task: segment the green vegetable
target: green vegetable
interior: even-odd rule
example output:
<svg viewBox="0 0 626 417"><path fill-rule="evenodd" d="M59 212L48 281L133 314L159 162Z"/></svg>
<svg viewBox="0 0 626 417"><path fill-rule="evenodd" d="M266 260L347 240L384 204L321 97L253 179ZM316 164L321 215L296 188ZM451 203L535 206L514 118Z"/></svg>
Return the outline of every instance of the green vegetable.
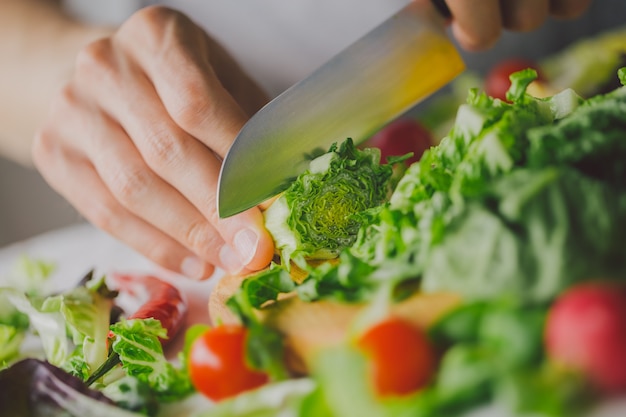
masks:
<svg viewBox="0 0 626 417"><path fill-rule="evenodd" d="M123 368L128 375L135 377L140 381L146 383L156 394L160 401L172 401L181 399L193 391L192 386L186 371L177 368L164 357L163 350L159 338L166 338L166 331L161 325L159 321L154 319L134 319L130 320L123 320L110 326L111 332L115 335L111 346L113 351L118 354Z"/></svg>
<svg viewBox="0 0 626 417"><path fill-rule="evenodd" d="M574 89L584 96L588 97L603 91L608 86L615 88L616 79L611 80L617 69L625 64L624 59L626 52L626 26L614 29L608 30L593 37L581 40L540 62L540 66L544 75L558 89L569 87Z"/></svg>
<svg viewBox="0 0 626 417"><path fill-rule="evenodd" d="M548 301L573 282L599 276L626 277L625 253L620 241L620 230L626 230L626 191L622 183L626 170L626 142L622 139L626 126L626 88L621 88L611 93L584 101L569 89L547 99L536 99L523 92L536 75L531 69L512 75L512 86L509 92L510 104L471 91L467 104L460 107L455 126L441 144L427 152L420 162L411 166L396 188L388 205L369 218L349 252L375 268L370 274L387 269L399 259L406 259L413 267L405 269L405 279L421 277L425 291L452 290L470 299L490 299L508 294L533 302Z"/></svg>
<svg viewBox="0 0 626 417"><path fill-rule="evenodd" d="M66 328L65 321L62 314L59 310L59 304L48 310L37 308L25 294L17 290L5 288L1 290L2 296L6 298L12 305L22 313L28 316L30 325L38 334L40 338L46 358L53 365L61 366L72 355L72 347L66 335Z"/></svg>
<svg viewBox="0 0 626 417"><path fill-rule="evenodd" d="M283 264L288 264L292 258L325 259L334 258L345 248L352 244L361 225L359 218L355 215L384 202L390 190L391 165L380 165L380 152L376 149L357 150L349 138L339 146L333 145L328 152L311 161L309 170L299 176L285 192L265 211L265 224L282 256Z"/></svg>
<svg viewBox="0 0 626 417"><path fill-rule="evenodd" d="M550 366L543 349L544 322L548 306L562 290L581 280L600 278L626 279L626 253L621 235L626 228L626 87L585 100L571 89L541 100L525 93L537 74L530 69L513 75L508 104L471 90L466 104L459 108L455 124L447 137L407 170L388 201L350 216L361 223L354 242L340 251L338 265L305 266L309 277L292 288L285 267L275 266L254 284L248 283L237 296L236 310L253 323L254 311L283 292L294 291L307 302L327 297L346 302L370 302L362 321L386 308L388 304L418 287L424 291L451 291L460 294L467 302L431 328L431 338L443 356L435 382L419 393L396 401L376 401L364 385L364 364L358 353L347 347L320 353L312 371L317 387L302 402L316 405L318 416L366 415L455 416L481 404L494 403L516 412L540 413L547 416L579 415L593 399L581 378ZM619 80L626 83L626 68L618 72ZM297 259L301 253L290 249L287 255ZM277 205L287 214L290 207ZM312 415L299 409L299 416Z"/></svg>
<svg viewBox="0 0 626 417"><path fill-rule="evenodd" d="M106 341L109 329L109 320L114 294L109 291L102 279L88 282L86 286L79 286L63 294L45 298L41 301L29 298L26 294L14 289L4 289L0 292L15 308L28 317L30 324L37 332L41 340L47 360L52 364L59 366L84 379L92 371L99 367L107 358Z"/></svg>
<svg viewBox="0 0 626 417"><path fill-rule="evenodd" d="M135 377L125 376L109 384L102 387L100 391L108 398L115 402L120 408L150 416L156 416L159 409L158 398L148 385Z"/></svg>
<svg viewBox="0 0 626 417"><path fill-rule="evenodd" d="M248 329L248 333L246 351L249 364L256 369L263 370L275 381L284 380L288 375L283 358L284 349L282 337L275 330L266 328L259 320L254 310L261 308L267 301L275 301L280 294L288 293L294 290L295 284L286 268L273 262L269 268L244 280L238 290L227 302L227 306L238 316L240 320Z"/></svg>
<svg viewBox="0 0 626 417"><path fill-rule="evenodd" d="M24 340L25 334L24 330L18 327L5 324L0 324L0 365L9 361L17 357L23 340Z"/></svg>
<svg viewBox="0 0 626 417"><path fill-rule="evenodd" d="M22 255L18 259L13 268L9 277L12 287L26 293L30 296L40 296L46 293L45 289L48 282L49 277L53 274L56 269L56 264L52 262L39 259L32 258L26 255Z"/></svg>

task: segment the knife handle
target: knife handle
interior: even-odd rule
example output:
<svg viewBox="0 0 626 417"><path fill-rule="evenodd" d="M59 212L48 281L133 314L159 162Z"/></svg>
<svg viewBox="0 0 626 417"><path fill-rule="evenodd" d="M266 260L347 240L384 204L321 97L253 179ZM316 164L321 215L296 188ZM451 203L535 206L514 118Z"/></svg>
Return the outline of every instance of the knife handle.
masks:
<svg viewBox="0 0 626 417"><path fill-rule="evenodd" d="M431 0L434 6L441 15L447 19L453 18L450 10L445 0Z"/></svg>

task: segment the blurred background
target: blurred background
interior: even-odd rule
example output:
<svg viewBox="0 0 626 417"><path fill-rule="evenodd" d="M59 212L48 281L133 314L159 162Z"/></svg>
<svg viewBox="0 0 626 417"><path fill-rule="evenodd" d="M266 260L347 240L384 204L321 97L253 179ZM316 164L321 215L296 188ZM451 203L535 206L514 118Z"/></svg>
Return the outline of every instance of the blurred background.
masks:
<svg viewBox="0 0 626 417"><path fill-rule="evenodd" d="M0 158L0 246L44 232L83 221L81 217L68 203L49 188L37 172ZM526 34L506 33L494 49L484 53L464 54L469 69L481 75L499 61L513 57L536 59L559 51L576 40L588 37L611 28L626 24L626 0L596 0L587 14L577 21L549 21L538 31ZM342 40L320 54L320 48L312 48L313 58L296 61L290 56L292 66L297 61L300 67L289 76L285 76L285 63L277 59L285 54L280 45L274 45L263 51L264 56L274 53L276 57L270 61L273 66L266 67L266 62L258 68L258 73L266 75L261 83L271 94L276 94L315 67L321 59L328 58L347 42L352 40L375 22L377 16L375 6L360 23L355 23L352 31L346 29L345 22L353 23L354 17L350 9L337 6L333 0L327 0L329 7L334 6L338 11L329 30L319 31L319 26L310 28L311 36L318 36L320 42L329 44L335 40L329 35L336 26L336 34L342 36ZM226 36L224 32L230 28L225 23L226 16L207 12L199 15L198 11L209 7L205 0L169 0L161 3L168 3L200 19L207 30L233 51L242 64L254 74L260 61L258 45L251 41L258 35L249 29L240 31L234 36ZM119 24L136 9L154 2L138 0L109 0L102 2L91 0L64 0L68 12L86 21L110 24ZM427 101L413 111L417 112L429 105ZM409 0L386 0L401 5ZM297 9L297 2L290 2L288 8ZM240 5L238 18L242 19L241 11L246 5ZM301 13L303 19L310 19L306 13ZM252 23L255 14L248 12ZM281 83L271 78L279 76ZM249 28L245 23L242 27Z"/></svg>

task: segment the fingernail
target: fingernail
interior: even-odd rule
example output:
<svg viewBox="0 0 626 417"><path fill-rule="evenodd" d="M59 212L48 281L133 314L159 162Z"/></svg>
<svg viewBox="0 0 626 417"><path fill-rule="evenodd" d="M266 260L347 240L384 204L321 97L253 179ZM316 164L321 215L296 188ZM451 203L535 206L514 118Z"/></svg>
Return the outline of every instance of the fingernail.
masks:
<svg viewBox="0 0 626 417"><path fill-rule="evenodd" d="M191 279L200 280L204 278L205 267L204 262L200 259L194 256L191 256L184 258L181 264L181 270L182 274Z"/></svg>
<svg viewBox="0 0 626 417"><path fill-rule="evenodd" d="M249 264L255 256L257 249L259 238L257 234L253 230L249 229L243 229L235 235L233 243L236 250L239 256L240 261L245 265Z"/></svg>
<svg viewBox="0 0 626 417"><path fill-rule="evenodd" d="M225 244L220 250L220 259L222 266L227 272L232 273L236 273L242 270L243 266L239 256L229 245Z"/></svg>

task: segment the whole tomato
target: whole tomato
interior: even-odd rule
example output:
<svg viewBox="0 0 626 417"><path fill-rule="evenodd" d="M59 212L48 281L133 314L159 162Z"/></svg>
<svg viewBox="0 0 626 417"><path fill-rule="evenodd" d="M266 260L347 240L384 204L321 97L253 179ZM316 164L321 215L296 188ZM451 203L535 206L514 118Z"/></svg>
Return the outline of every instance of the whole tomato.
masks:
<svg viewBox="0 0 626 417"><path fill-rule="evenodd" d="M212 400L217 401L233 396L245 391L259 387L268 381L267 374L254 370L245 361L245 350L247 331L245 327L237 325L220 325L206 331L193 342L189 355L189 370L192 383L197 390Z"/></svg>
<svg viewBox="0 0 626 417"><path fill-rule="evenodd" d="M378 395L383 397L409 394L427 385L434 374L436 361L434 352L424 331L412 324L402 319L392 317L380 322L369 329L359 338L358 345L368 358L374 386Z"/></svg>
<svg viewBox="0 0 626 417"><path fill-rule="evenodd" d="M559 297L549 311L545 331L545 343L548 356L553 362L582 373L598 388L603 392L609 393L626 392L626 285L603 282L576 284Z"/></svg>
<svg viewBox="0 0 626 417"><path fill-rule="evenodd" d="M542 80L543 76L539 70L538 64L530 60L516 58L502 61L493 67L491 69L487 74L485 80L485 91L489 96L506 101L506 93L511 86L510 75L515 72L530 68L535 69L538 73L538 80Z"/></svg>
<svg viewBox="0 0 626 417"><path fill-rule="evenodd" d="M409 165L419 160L424 152L433 145L433 140L429 131L417 121L411 118L400 118L390 123L383 128L369 139L363 143L362 147L375 147L380 149L381 153L381 161L386 163L386 158L390 156L401 156L410 152L414 155L404 162Z"/></svg>

